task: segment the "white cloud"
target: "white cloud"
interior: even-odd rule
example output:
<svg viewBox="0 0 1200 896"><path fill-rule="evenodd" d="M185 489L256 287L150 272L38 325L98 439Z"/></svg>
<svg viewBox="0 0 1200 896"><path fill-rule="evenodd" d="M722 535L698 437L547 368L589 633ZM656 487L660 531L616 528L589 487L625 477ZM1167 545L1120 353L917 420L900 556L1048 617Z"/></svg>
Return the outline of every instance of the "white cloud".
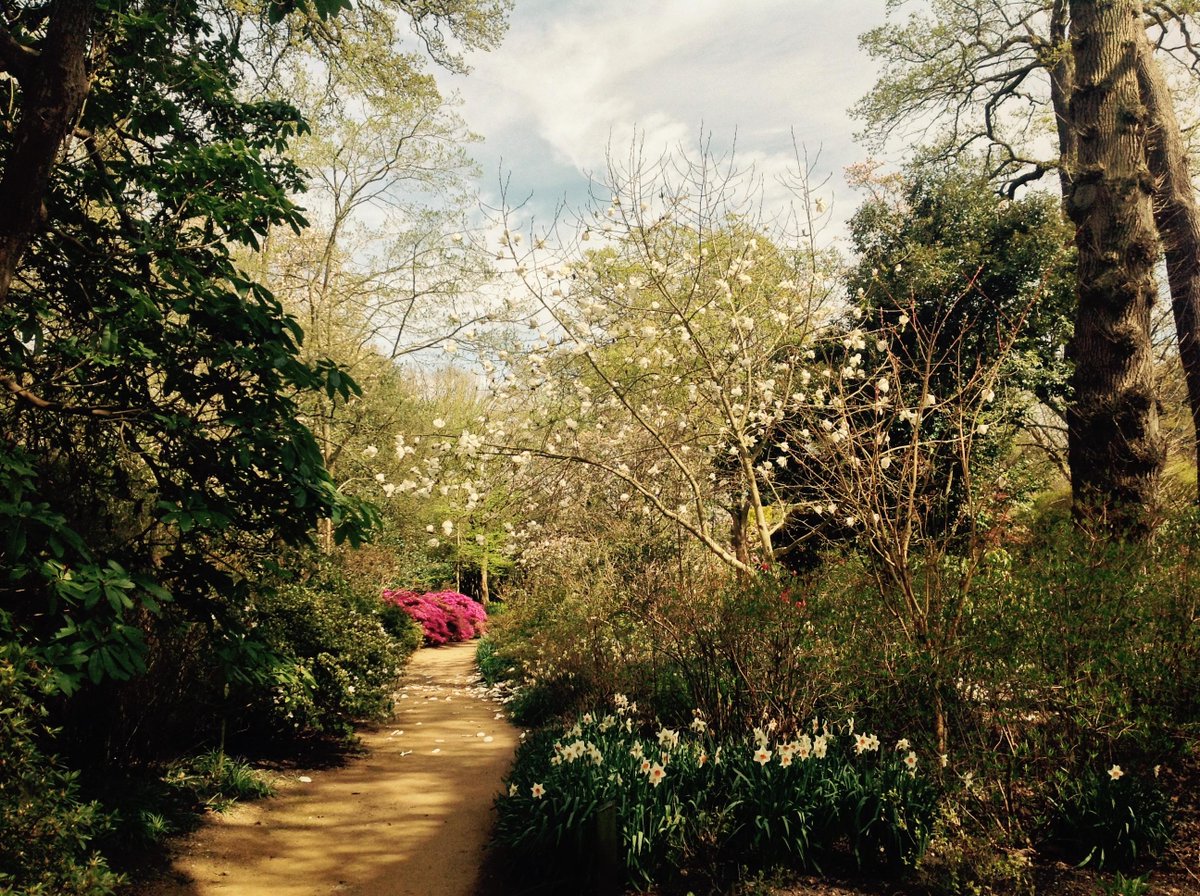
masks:
<svg viewBox="0 0 1200 896"><path fill-rule="evenodd" d="M703 130L712 134L716 146L729 147L736 133L739 159L756 164L770 186L773 176L794 163L792 134L812 150L822 146L821 168L833 174L865 154L853 145L847 107L871 85L874 69L857 47L857 34L884 17L879 0L744 0L736 5L729 0L614 0L601 4L576 0L518 0L507 39L495 52L473 58L474 73L452 82L466 100L463 112L472 128L484 135L483 166L493 177L499 163L512 172L519 192L536 191L539 203L549 204L565 191L579 202L589 172L603 172L608 147L621 159L637 132L649 158L680 145L695 146ZM848 193L839 204L846 213L855 200Z"/></svg>

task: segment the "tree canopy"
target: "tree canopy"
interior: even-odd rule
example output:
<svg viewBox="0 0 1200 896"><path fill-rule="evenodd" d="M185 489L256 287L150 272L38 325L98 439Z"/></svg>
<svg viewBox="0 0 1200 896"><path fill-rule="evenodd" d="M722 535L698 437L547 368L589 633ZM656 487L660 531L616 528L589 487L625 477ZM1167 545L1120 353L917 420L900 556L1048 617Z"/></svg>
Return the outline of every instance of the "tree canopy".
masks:
<svg viewBox="0 0 1200 896"><path fill-rule="evenodd" d="M274 3L252 8L202 2L128 4L65 0L23 6L5 19L0 35L11 100L0 114L0 195L0 378L6 398L0 409L4 627L41 651L65 687L135 673L143 661L146 622L169 601L183 614L237 640L246 588L269 568L279 545L305 545L320 518L330 518L339 538L361 541L377 518L369 505L338 492L297 403L305 393L344 403L360 391L348 372L326 358L302 354L303 329L268 288L245 271L237 252L258 247L275 227L298 232L308 223L299 203L306 177L288 150L309 128L296 106L273 96L253 76L247 46L279 33L316 42L337 40L342 2ZM464 2L428 10L423 4L361 4L354 13L395 23L406 14L429 49L456 65L450 34L469 46L494 41L505 5Z"/></svg>

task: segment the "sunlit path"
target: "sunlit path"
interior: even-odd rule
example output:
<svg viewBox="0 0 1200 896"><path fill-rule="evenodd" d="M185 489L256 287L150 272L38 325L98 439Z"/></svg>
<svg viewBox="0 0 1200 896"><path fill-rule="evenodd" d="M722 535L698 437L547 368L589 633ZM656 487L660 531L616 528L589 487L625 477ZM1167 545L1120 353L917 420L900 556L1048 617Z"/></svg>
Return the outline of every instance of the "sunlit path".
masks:
<svg viewBox="0 0 1200 896"><path fill-rule="evenodd" d="M491 806L518 740L515 732L481 688L474 686L473 642L417 651L406 677L392 722L362 733L366 754L342 768L291 776L274 799L240 807L214 819L183 845L173 868L174 879L143 888L139 896L310 896L333 893L381 896L466 896L475 891L492 818Z"/></svg>

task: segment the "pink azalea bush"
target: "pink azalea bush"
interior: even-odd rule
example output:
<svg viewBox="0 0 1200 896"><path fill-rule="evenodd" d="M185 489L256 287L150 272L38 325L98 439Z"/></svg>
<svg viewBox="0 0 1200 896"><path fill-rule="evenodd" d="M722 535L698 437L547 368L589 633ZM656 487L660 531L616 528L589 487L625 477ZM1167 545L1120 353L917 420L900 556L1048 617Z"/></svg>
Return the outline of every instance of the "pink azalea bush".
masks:
<svg viewBox="0 0 1200 896"><path fill-rule="evenodd" d="M482 634L486 625L486 610L471 597L455 591L445 591L422 593L406 590L385 590L382 595L384 600L401 608L423 628L426 644L433 646L468 640Z"/></svg>

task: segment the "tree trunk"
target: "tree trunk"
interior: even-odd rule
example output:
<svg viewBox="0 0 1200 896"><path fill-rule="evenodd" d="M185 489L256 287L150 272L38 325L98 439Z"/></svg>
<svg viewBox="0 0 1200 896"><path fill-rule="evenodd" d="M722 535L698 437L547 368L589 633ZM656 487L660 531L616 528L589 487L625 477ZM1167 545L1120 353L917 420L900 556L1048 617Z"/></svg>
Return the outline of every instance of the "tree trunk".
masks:
<svg viewBox="0 0 1200 896"><path fill-rule="evenodd" d="M1058 172L1061 194L1065 198L1070 195L1077 152L1076 137L1072 126L1069 106L1075 83L1074 62L1071 53L1062 51L1066 44L1067 26L1067 0L1055 0L1051 9L1050 32L1050 44L1056 55L1049 67L1051 103L1054 114L1059 145L1059 163Z"/></svg>
<svg viewBox="0 0 1200 896"><path fill-rule="evenodd" d="M334 468L336 457L331 445L331 429L328 416L324 412L323 407L319 409L320 417L320 445L325 466L331 480L336 485ZM325 556L332 556L335 548L334 526L332 518L323 518L318 521L318 548Z"/></svg>
<svg viewBox="0 0 1200 896"><path fill-rule="evenodd" d="M0 309L7 304L10 287L24 251L44 221L46 191L62 145L75 126L90 86L87 64L94 12L93 0L57 0L52 4L40 52L21 46L0 24L0 67L20 83L20 116L14 130L12 144L0 182Z"/></svg>
<svg viewBox="0 0 1200 896"><path fill-rule="evenodd" d="M730 540L734 556L741 563L748 567L750 563L750 553L746 530L746 508L744 504L738 504L733 507L727 508L731 518Z"/></svg>
<svg viewBox="0 0 1200 896"><path fill-rule="evenodd" d="M1197 487L1200 491L1200 215L1191 178L1186 148L1174 110L1174 104L1148 39L1143 32L1138 59L1138 82L1150 125L1147 137L1147 159L1153 179L1155 220L1164 252L1179 352L1187 389L1188 399L1194 430L1194 456L1197 472Z"/></svg>
<svg viewBox="0 0 1200 896"><path fill-rule="evenodd" d="M483 606L486 607L490 605L490 599L488 569L488 556L486 550L481 554L480 567L480 595Z"/></svg>
<svg viewBox="0 0 1200 896"><path fill-rule="evenodd" d="M1146 534L1152 526L1165 454L1153 381L1150 316L1155 294L1153 269L1158 247L1151 200L1152 182L1146 163L1146 111L1140 96L1137 76L1139 49L1144 37L1140 21L1141 4L1135 0L1070 0L1072 52L1076 84L1070 103L1071 123L1078 141L1076 168L1066 207L1077 229L1078 267L1078 307L1070 354L1075 363L1072 402L1068 410L1068 456L1072 477L1074 513L1081 522L1133 537Z"/></svg>

